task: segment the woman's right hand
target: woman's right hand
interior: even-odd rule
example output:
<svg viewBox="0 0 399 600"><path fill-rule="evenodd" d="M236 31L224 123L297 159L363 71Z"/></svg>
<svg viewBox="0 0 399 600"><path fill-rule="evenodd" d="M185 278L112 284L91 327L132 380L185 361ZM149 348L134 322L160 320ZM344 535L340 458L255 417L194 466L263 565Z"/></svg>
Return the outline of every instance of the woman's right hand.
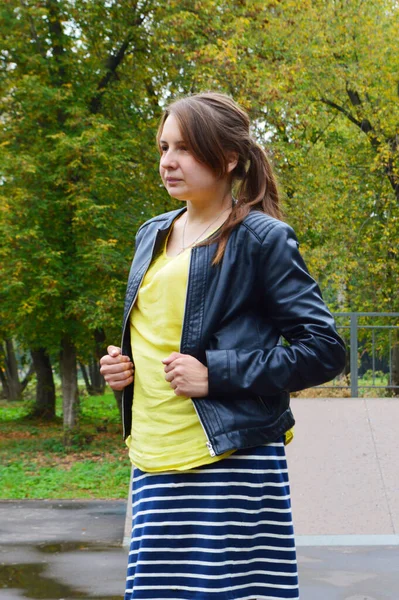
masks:
<svg viewBox="0 0 399 600"><path fill-rule="evenodd" d="M134 365L128 356L122 354L121 348L112 345L107 348L108 355L103 356L100 360L100 371L106 381L114 391L120 391L133 382L134 372Z"/></svg>

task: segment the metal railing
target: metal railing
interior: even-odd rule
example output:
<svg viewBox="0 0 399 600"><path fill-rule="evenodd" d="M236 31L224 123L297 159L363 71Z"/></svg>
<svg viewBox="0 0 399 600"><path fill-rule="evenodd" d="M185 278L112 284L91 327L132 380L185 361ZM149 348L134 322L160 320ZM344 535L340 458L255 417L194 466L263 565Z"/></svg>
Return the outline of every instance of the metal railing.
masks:
<svg viewBox="0 0 399 600"><path fill-rule="evenodd" d="M399 313L395 312L338 312L333 314L337 325L337 329L349 331L349 337L342 332L342 336L346 341L349 354L349 367L350 385L333 384L328 386L321 386L327 388L350 389L351 397L359 397L359 389L373 389L396 390L399 394L399 385L393 385L393 349L399 340L392 341L392 333L399 330ZM361 359L366 355L370 367L372 384L362 384L362 373L365 369ZM377 321L384 320L388 318L395 319L396 324L382 324L378 323L364 324L360 321L367 319ZM384 386L375 382L382 377L375 374L381 371L376 369L377 362L382 367L382 372L387 382ZM377 346L375 333L380 330L384 333L384 338ZM350 323L344 325L339 322L344 318ZM362 354L358 355L361 348Z"/></svg>

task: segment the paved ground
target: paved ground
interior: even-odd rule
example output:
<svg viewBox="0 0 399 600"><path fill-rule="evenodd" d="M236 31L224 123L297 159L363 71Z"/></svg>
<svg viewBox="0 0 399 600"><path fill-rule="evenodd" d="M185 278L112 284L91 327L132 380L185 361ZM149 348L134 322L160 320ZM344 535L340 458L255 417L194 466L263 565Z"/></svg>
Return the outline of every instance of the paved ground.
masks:
<svg viewBox="0 0 399 600"><path fill-rule="evenodd" d="M95 501L85 502L62 501L58 502L34 501L10 502L0 502L0 600L32 599L53 600L122 600L127 552L121 545L123 534L126 504L122 501L110 502ZM302 600L399 600L399 545L390 547L370 546L300 546L298 550ZM299 535L298 542L307 540Z"/></svg>
<svg viewBox="0 0 399 600"><path fill-rule="evenodd" d="M74 599L121 600L123 594L125 573L127 561L127 552L122 546L126 506L125 501L32 501L12 502L2 501L0 505L0 600L12 600L17 599L70 600Z"/></svg>
<svg viewBox="0 0 399 600"><path fill-rule="evenodd" d="M327 400L293 400L293 408L298 422L295 441L287 450L291 480L293 507L297 538L302 600L399 600L399 446L398 442L399 402L394 400L372 400L331 399ZM122 600L128 551L121 546L125 531L126 502L80 501L2 501L0 505L0 600L28 599L35 600Z"/></svg>
<svg viewBox="0 0 399 600"><path fill-rule="evenodd" d="M292 399L292 407L297 422L294 441L287 448L294 518L297 534L306 535L399 535L399 398L360 399L350 398L329 399Z"/></svg>

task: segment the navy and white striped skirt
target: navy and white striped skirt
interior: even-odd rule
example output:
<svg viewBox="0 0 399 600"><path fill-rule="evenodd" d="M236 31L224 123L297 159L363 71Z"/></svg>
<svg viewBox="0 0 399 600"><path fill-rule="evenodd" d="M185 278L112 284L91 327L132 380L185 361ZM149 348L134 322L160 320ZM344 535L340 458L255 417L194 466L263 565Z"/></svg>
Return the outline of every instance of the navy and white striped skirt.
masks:
<svg viewBox="0 0 399 600"><path fill-rule="evenodd" d="M274 600L299 598L296 555L284 443L280 441L269 445L239 451L219 462L183 472L145 473L135 468L133 481L133 525L128 568L125 600Z"/></svg>

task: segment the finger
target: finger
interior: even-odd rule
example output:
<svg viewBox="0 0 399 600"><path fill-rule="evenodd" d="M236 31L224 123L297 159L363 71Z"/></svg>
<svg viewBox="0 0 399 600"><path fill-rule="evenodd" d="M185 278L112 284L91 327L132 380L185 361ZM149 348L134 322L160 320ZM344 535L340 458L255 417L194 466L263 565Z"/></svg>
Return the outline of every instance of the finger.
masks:
<svg viewBox="0 0 399 600"><path fill-rule="evenodd" d="M107 351L109 355L115 357L122 354L122 351L120 347L117 347L113 345L111 345L107 347Z"/></svg>
<svg viewBox="0 0 399 600"><path fill-rule="evenodd" d="M105 379L110 382L113 381L121 381L128 378L132 376L134 376L134 372L131 368L129 371L119 372L109 373L105 373L104 376Z"/></svg>
<svg viewBox="0 0 399 600"><path fill-rule="evenodd" d="M122 361L124 362L115 361L115 359L111 359L113 360L109 362L103 362L101 366L100 370L102 374L107 373L114 373L126 371L134 368L134 364L130 361Z"/></svg>
<svg viewBox="0 0 399 600"><path fill-rule="evenodd" d="M125 362L123 363L119 363L103 364L100 369L101 375L111 375L114 373L125 373L128 371L134 372L134 367L133 363L129 362Z"/></svg>
<svg viewBox="0 0 399 600"><path fill-rule="evenodd" d="M175 395L178 396L186 396L186 395L182 389L178 386L176 386L176 388L174 390Z"/></svg>
<svg viewBox="0 0 399 600"><path fill-rule="evenodd" d="M165 380L168 382L172 382L174 378L173 374L171 373L169 373L165 375Z"/></svg>
<svg viewBox="0 0 399 600"><path fill-rule="evenodd" d="M109 375L106 377L104 377L105 381L111 385L115 383L122 383L135 376L134 375L134 374L130 372L131 373L117 373L113 375Z"/></svg>
<svg viewBox="0 0 399 600"><path fill-rule="evenodd" d="M133 382L133 376L122 382L117 382L109 383L110 387L114 390L117 391L121 391Z"/></svg>
<svg viewBox="0 0 399 600"><path fill-rule="evenodd" d="M107 354L100 359L100 364L103 365L112 365L124 363L132 363L131 358L130 360L129 356L123 355L118 355L114 357L108 354Z"/></svg>
<svg viewBox="0 0 399 600"><path fill-rule="evenodd" d="M161 361L163 364L168 365L181 356L181 353L176 352L172 352L169 356Z"/></svg>
<svg viewBox="0 0 399 600"><path fill-rule="evenodd" d="M103 374L104 378L107 382L120 381L124 379L128 379L130 377L134 376L134 369L130 369L126 371L112 372L107 372Z"/></svg>
<svg viewBox="0 0 399 600"><path fill-rule="evenodd" d="M134 366L132 362L116 362L118 363L113 363L104 365L104 367L102 367L106 372L111 373L120 373L126 371L133 370Z"/></svg>

